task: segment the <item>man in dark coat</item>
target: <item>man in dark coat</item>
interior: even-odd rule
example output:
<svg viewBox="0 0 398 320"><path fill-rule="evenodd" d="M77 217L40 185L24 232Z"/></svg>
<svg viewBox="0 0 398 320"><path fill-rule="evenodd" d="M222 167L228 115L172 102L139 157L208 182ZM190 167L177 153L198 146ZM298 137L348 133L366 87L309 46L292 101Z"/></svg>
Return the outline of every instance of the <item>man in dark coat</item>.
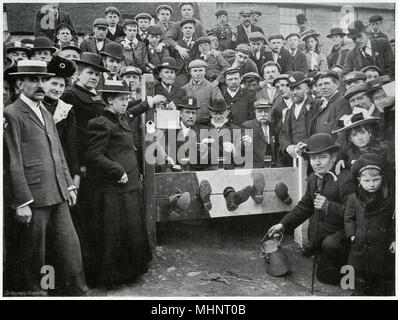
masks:
<svg viewBox="0 0 398 320"><path fill-rule="evenodd" d="M374 15L369 18L370 31L369 29L368 34L370 39L378 39L383 38L388 39L388 36L385 34L380 30L380 26L382 25L383 18L379 15Z"/></svg>
<svg viewBox="0 0 398 320"><path fill-rule="evenodd" d="M60 24L66 24L70 26L72 32L72 36L75 41L79 40L78 39L76 29L70 14L66 12L58 9L59 5L58 3L53 3L45 5L40 9L36 11L35 17L34 28L34 34L36 38L41 36L46 37L53 41L54 41L55 37L55 32L57 28Z"/></svg>
<svg viewBox="0 0 398 320"><path fill-rule="evenodd" d="M4 113L7 126L4 136L10 156L10 175L12 183L14 199L13 205L16 210L16 219L20 222L28 225L28 242L19 254L24 255L25 269L21 277L21 282L25 282L25 295L30 290L32 294L42 292L47 289L56 289L52 292L61 295L82 295L88 290L83 271L80 243L73 225L68 205L73 206L76 202L76 188L73 184L62 149L51 113L44 108L41 101L44 97L42 78L54 75L47 73L47 64L43 61L19 61L18 66L18 72L14 73L16 77L16 84L21 93L19 98L5 109ZM53 266L52 273L55 278L55 286L43 286L43 270L44 266Z"/></svg>
<svg viewBox="0 0 398 320"><path fill-rule="evenodd" d="M253 11L249 8L245 8L239 11L241 25L240 23L236 28L236 45L243 44L249 44L249 37L250 33L257 32L264 34L263 30L260 27L252 25L251 18Z"/></svg>
<svg viewBox="0 0 398 320"><path fill-rule="evenodd" d="M369 39L364 26L362 22L358 20L350 24L348 37L354 41L355 47L348 54L343 67L343 76L352 71L359 71L365 67L371 65L375 65L380 68L382 75L388 75L392 78L394 78L394 55L390 44L388 40L383 38L377 39Z"/></svg>
<svg viewBox="0 0 398 320"><path fill-rule="evenodd" d="M304 73L306 75L308 71L308 67L306 57L304 53L299 49L300 39L300 35L297 33L291 33L286 37L287 47L288 45L287 50L288 49L292 58L292 71L300 71Z"/></svg>
<svg viewBox="0 0 398 320"><path fill-rule="evenodd" d="M108 31L106 35L106 36L109 40L114 41L118 38L120 37L124 37L125 35L123 28L123 27L118 24L120 17L120 12L116 7L110 6L112 7L107 7L104 12L106 18L109 24Z"/></svg>
<svg viewBox="0 0 398 320"><path fill-rule="evenodd" d="M260 76L263 76L262 71L262 67L269 57L267 56L267 52L268 52L272 51L265 45L266 40L264 35L262 33L258 32L254 32L250 34L249 35L249 40L250 46L252 50L252 54L250 55L250 59L256 63L257 68L260 72Z"/></svg>
<svg viewBox="0 0 398 320"><path fill-rule="evenodd" d="M346 264L349 247L344 230L344 213L345 203L349 195L355 191L355 187L349 170L343 170L338 177L333 173L336 160L336 153L339 147L334 144L332 136L325 133L312 135L308 142L308 147L304 152L310 156L310 163L314 171L309 177L306 190L304 196L293 209L280 222L269 229L268 235L272 237L275 233L287 230L292 231L309 218L310 218L309 230L309 246L308 251L319 256L318 265L316 275L321 282L333 284L338 284L342 276L340 273L341 267Z"/></svg>
<svg viewBox="0 0 398 320"><path fill-rule="evenodd" d="M292 70L293 59L288 50L283 47L283 43L284 39L283 35L277 34L269 37L268 41L272 51L265 52L265 62L272 61L277 63L280 67L279 73L284 74L291 72Z"/></svg>
<svg viewBox="0 0 398 320"><path fill-rule="evenodd" d="M276 158L276 148L275 141L276 143L275 131L271 121L271 112L272 104L270 101L262 100L257 100L254 104L255 115L256 119L246 121L241 125L244 128L253 130L253 167L258 168L271 167L275 166Z"/></svg>
<svg viewBox="0 0 398 320"><path fill-rule="evenodd" d="M236 46L236 34L234 34L232 28L228 23L228 12L225 10L218 10L215 14L217 21L217 25L210 30L215 33L219 43L218 50L223 51L226 49L234 49Z"/></svg>
<svg viewBox="0 0 398 320"><path fill-rule="evenodd" d="M106 45L112 41L107 38L106 37L108 30L109 24L107 20L103 18L99 18L94 20L93 27L94 35L90 38L82 41L80 45L80 49L84 52L89 52L97 54L104 50Z"/></svg>

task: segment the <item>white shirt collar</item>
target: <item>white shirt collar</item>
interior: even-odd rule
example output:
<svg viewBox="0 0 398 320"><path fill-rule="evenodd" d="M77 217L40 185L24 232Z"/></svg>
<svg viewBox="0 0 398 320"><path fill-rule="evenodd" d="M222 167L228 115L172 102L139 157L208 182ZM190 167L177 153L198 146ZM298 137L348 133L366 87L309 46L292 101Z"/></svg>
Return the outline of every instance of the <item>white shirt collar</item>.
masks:
<svg viewBox="0 0 398 320"><path fill-rule="evenodd" d="M297 120L299 116L299 115L304 104L307 98L307 96L306 96L303 101L299 104L297 104L295 105L294 114L296 118Z"/></svg>
<svg viewBox="0 0 398 320"><path fill-rule="evenodd" d="M285 99L284 97L283 99L288 108L290 109L293 104L293 102L291 98Z"/></svg>
<svg viewBox="0 0 398 320"><path fill-rule="evenodd" d="M232 98L238 93L239 89L239 88L235 91L233 91L228 88L227 87L227 91Z"/></svg>
<svg viewBox="0 0 398 320"><path fill-rule="evenodd" d="M114 27L110 27L109 25L108 30L113 34L115 34L116 30L116 26Z"/></svg>
<svg viewBox="0 0 398 320"><path fill-rule="evenodd" d="M39 102L34 101L24 95L24 93L21 93L20 96L21 100L27 104L33 111L35 111L37 110L39 106Z"/></svg>
<svg viewBox="0 0 398 320"><path fill-rule="evenodd" d="M162 82L161 81L161 85L170 93L170 92L172 85L167 86L167 85Z"/></svg>
<svg viewBox="0 0 398 320"><path fill-rule="evenodd" d="M185 126L181 120L180 123L181 127L184 137L186 137L188 132L190 129L190 128Z"/></svg>

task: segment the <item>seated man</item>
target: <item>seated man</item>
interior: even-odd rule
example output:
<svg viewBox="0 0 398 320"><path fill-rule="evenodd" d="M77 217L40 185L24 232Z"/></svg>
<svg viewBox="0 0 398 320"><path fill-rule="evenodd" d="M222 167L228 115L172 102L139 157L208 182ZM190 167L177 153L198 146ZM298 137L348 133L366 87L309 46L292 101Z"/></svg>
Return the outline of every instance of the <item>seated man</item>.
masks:
<svg viewBox="0 0 398 320"><path fill-rule="evenodd" d="M308 147L304 152L310 156L310 164L314 171L309 177L305 194L296 206L280 222L269 229L268 234L271 238L275 233L287 230L292 231L310 217L309 234L309 245L307 252L319 255L318 264L316 275L320 282L332 284L338 284L342 275L340 273L341 267L347 263L349 244L345 236L344 227L344 211L345 203L349 195L356 190L349 170L343 170L338 177L333 174L336 158L336 153L340 148L334 144L331 134L320 133L311 136L308 142Z"/></svg>
<svg viewBox="0 0 398 320"><path fill-rule="evenodd" d="M255 119L246 121L242 124L242 128L253 129L253 168L274 167L276 160L275 135L275 129L272 124L271 119L271 113L272 103L269 101L263 100L259 100L254 103Z"/></svg>

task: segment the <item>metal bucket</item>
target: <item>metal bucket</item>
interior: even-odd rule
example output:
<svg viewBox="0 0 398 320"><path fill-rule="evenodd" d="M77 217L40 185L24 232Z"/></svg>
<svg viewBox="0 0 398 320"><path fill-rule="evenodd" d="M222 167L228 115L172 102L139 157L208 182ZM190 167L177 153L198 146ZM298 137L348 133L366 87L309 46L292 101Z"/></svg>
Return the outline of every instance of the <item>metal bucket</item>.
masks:
<svg viewBox="0 0 398 320"><path fill-rule="evenodd" d="M261 253L261 257L264 258L266 266L266 270L268 274L275 277L279 277L287 274L290 270L290 263L283 249L280 245L284 234L278 233L271 238L266 234L263 239L261 247L262 252ZM267 240L265 239L270 238Z"/></svg>

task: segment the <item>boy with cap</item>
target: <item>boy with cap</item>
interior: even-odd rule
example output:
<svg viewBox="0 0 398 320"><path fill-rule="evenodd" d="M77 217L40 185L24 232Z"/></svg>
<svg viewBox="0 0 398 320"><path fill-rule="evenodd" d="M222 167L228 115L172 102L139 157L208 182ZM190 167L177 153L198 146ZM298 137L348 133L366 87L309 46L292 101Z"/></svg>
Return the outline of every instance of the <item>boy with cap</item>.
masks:
<svg viewBox="0 0 398 320"><path fill-rule="evenodd" d="M379 15L374 15L369 18L370 31L369 29L368 34L370 39L372 39L383 38L388 39L388 36L381 31L380 28L383 22L383 18Z"/></svg>
<svg viewBox="0 0 398 320"><path fill-rule="evenodd" d="M173 13L173 9L168 5L164 4L160 4L156 9L156 11L158 22L154 25L160 27L162 31L162 37L164 37L167 32L168 31L174 26L175 22L171 21L170 20Z"/></svg>
<svg viewBox="0 0 398 320"><path fill-rule="evenodd" d="M140 13L135 16L135 20L137 21L138 27L138 32L137 39L147 44L147 37L148 35L147 30L150 25L151 19L152 21L152 17L150 14L146 13Z"/></svg>
<svg viewBox="0 0 398 320"><path fill-rule="evenodd" d="M105 46L112 41L106 37L108 30L109 25L108 21L104 18L96 18L93 23L93 30L94 34L91 38L83 40L80 45L80 49L84 52L89 52L97 54L104 50Z"/></svg>
<svg viewBox="0 0 398 320"><path fill-rule="evenodd" d="M282 34L277 34L269 37L268 41L271 51L265 52L265 62L270 61L277 62L280 67L279 72L283 74L288 73L292 71L292 66L293 62L292 57L287 49L283 47L284 38Z"/></svg>
<svg viewBox="0 0 398 320"><path fill-rule="evenodd" d="M338 177L333 173L336 160L336 153L339 149L330 134L320 133L310 137L305 153L310 157L310 164L314 171L308 178L307 188L303 197L298 203L280 222L269 229L268 234L271 238L275 233L287 230L292 231L310 217L310 223L308 228L309 240L309 245L306 251L316 255L317 262L316 275L320 282L338 285L342 276L340 272L342 266L346 264L349 247L344 230L344 210L347 198L356 190L349 170L344 169Z"/></svg>
<svg viewBox="0 0 398 320"><path fill-rule="evenodd" d="M80 48L78 47L77 42L72 42L62 44L60 48L59 56L60 56L66 59L71 60L76 59L76 60L80 59L80 56L82 52Z"/></svg>
<svg viewBox="0 0 398 320"><path fill-rule="evenodd" d="M231 61L230 61L226 58L227 61L231 64L231 68L236 68L240 70L241 75L251 72L258 74L259 72L256 65L250 58L252 52L251 48L247 45L243 44L241 44L236 47L235 52L231 50L233 54ZM226 51L230 51L228 50L227 50L223 52L224 57L225 57Z"/></svg>
<svg viewBox="0 0 398 320"><path fill-rule="evenodd" d="M249 8L244 8L239 11L240 23L233 31L236 35L236 45L243 44L248 44L249 42L249 38L250 33L257 32L264 34L263 30L259 27L252 24L251 19L253 12L254 11Z"/></svg>
<svg viewBox="0 0 398 320"><path fill-rule="evenodd" d="M260 89L258 90L256 95L258 100L261 99L269 100L269 101L273 102L275 98L277 98L278 93L276 91L274 85L273 87L273 82L275 78L279 76L280 72L280 68L279 64L273 61L267 61L262 67L264 81L260 82Z"/></svg>
<svg viewBox="0 0 398 320"><path fill-rule="evenodd" d="M264 64L266 61L266 53L270 51L268 45L265 45L266 41L264 36L262 33L258 32L254 32L249 34L249 43L250 47L252 50L252 54L250 55L250 59L255 62L256 65L258 70L261 70L261 68ZM262 76L262 72L260 72L260 76Z"/></svg>
<svg viewBox="0 0 398 320"><path fill-rule="evenodd" d="M34 39L33 47L31 49L31 60L39 60L48 62L52 60L52 55L56 52L56 48L54 46L52 41L45 37L38 37Z"/></svg>
<svg viewBox="0 0 398 320"><path fill-rule="evenodd" d="M120 37L124 37L125 33L124 35L123 27L118 24L120 19L120 10L115 7L111 6L106 8L104 12L106 20L107 20L109 24L108 31L106 36L109 40L114 41L118 38Z"/></svg>
<svg viewBox="0 0 398 320"><path fill-rule="evenodd" d="M224 51L226 49L234 49L236 45L235 41L236 39L236 34L233 33L232 28L228 23L228 12L225 10L218 10L215 14L217 21L217 23L213 29L212 27L212 31L214 31L219 43L218 47L220 51Z"/></svg>
<svg viewBox="0 0 398 320"><path fill-rule="evenodd" d="M159 26L150 26L147 30L148 35L147 39L148 39L147 49L148 55L148 66L153 70L165 59L163 58L169 57L169 51L163 42L161 44L162 31Z"/></svg>
<svg viewBox="0 0 398 320"><path fill-rule="evenodd" d="M57 27L56 32L56 36L54 40L56 48L60 48L64 43L68 43L73 40L72 33L72 29L69 25L65 24L61 24Z"/></svg>
<svg viewBox="0 0 398 320"><path fill-rule="evenodd" d="M381 70L377 66L371 65L362 69L361 72L365 73L367 77L366 82L368 82L374 79L376 79L381 76Z"/></svg>
<svg viewBox="0 0 398 320"><path fill-rule="evenodd" d="M351 249L349 255L348 264L354 267L355 273L355 289L352 295L361 296L377 296L394 295L394 290L395 228L395 220L394 216L395 208L394 195L387 183L385 172L385 163L377 154L368 153L361 156L353 165L351 171L354 180L359 181L359 189L347 199L344 215L344 223L346 236L351 242Z"/></svg>
<svg viewBox="0 0 398 320"><path fill-rule="evenodd" d="M348 54L343 67L343 76L352 71L358 71L367 66L371 65L375 65L380 68L382 75L388 75L393 79L395 70L394 65L394 57L392 49L388 39L382 38L374 39L370 39L366 32L366 28L361 21L357 20L351 23L348 28L348 37L352 39L355 45L355 46Z"/></svg>
<svg viewBox="0 0 398 320"><path fill-rule="evenodd" d="M300 35L297 33L290 33L286 38L287 47L289 50L290 54L292 58L292 71L300 71L304 73L305 74L307 74L308 70L306 57L304 53L299 49L300 39Z"/></svg>

